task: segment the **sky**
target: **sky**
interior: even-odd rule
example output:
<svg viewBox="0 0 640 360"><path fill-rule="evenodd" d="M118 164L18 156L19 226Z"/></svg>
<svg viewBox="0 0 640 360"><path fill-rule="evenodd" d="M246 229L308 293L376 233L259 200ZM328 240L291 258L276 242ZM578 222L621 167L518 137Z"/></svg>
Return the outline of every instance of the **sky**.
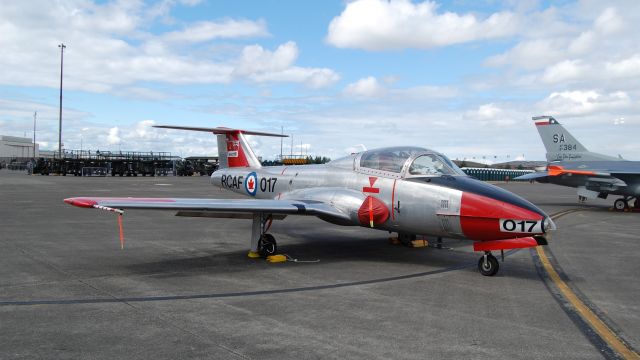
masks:
<svg viewBox="0 0 640 360"><path fill-rule="evenodd" d="M353 152L385 146L410 145L438 150L453 159L472 159L488 163L522 159L543 161L545 152L531 117L549 114L566 126L589 150L640 161L640 1L612 1L458 0L454 1L366 0L289 0L233 1L177 0L146 1L38 0L22 1L0 0L0 135L33 137L33 112L37 112L36 138L42 149L57 149L61 43L65 44L63 82L62 134L64 149L143 151L167 151L179 156L217 155L216 142L212 134L154 128L150 125L217 126L290 134L283 144L283 152L337 158ZM249 140L257 154L268 160L280 155L280 139L253 136Z"/></svg>

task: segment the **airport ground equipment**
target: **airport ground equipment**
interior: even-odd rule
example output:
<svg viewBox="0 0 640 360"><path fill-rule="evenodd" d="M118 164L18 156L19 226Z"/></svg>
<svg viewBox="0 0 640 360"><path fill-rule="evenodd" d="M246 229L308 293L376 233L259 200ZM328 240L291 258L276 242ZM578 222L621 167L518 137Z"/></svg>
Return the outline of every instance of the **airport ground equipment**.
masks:
<svg viewBox="0 0 640 360"><path fill-rule="evenodd" d="M174 163L177 159L167 152L135 152L127 151L123 152L76 150L64 152L64 158L37 158L34 170L35 174L47 175L52 174L80 176L102 176L102 174L114 176L152 176L167 175L173 173Z"/></svg>

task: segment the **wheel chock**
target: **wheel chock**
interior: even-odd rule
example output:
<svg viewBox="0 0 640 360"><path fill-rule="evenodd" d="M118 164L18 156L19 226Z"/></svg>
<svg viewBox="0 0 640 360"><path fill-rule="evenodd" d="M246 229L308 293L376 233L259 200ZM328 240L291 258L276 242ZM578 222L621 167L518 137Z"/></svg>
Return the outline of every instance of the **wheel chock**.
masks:
<svg viewBox="0 0 640 360"><path fill-rule="evenodd" d="M429 244L427 240L421 239L415 239L417 240L412 240L411 243L412 247L416 248L427 247Z"/></svg>
<svg viewBox="0 0 640 360"><path fill-rule="evenodd" d="M285 262L287 261L287 257L286 256L281 254L279 254L275 255L267 256L266 260L268 261L266 262L274 263Z"/></svg>
<svg viewBox="0 0 640 360"><path fill-rule="evenodd" d="M247 255L250 258L260 258L261 256L258 252L250 251L249 251Z"/></svg>

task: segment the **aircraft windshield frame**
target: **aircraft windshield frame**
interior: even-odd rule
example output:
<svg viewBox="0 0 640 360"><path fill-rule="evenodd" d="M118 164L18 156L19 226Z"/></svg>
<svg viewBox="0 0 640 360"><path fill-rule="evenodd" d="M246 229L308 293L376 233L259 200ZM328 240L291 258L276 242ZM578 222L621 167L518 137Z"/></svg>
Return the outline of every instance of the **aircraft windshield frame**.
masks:
<svg viewBox="0 0 640 360"><path fill-rule="evenodd" d="M451 176L460 175L459 171L450 165L450 164L445 157L434 152L426 152L415 157L411 162L406 171L406 176L438 176L449 175Z"/></svg>
<svg viewBox="0 0 640 360"><path fill-rule="evenodd" d="M361 154L358 163L359 168L383 171L397 174L401 174L408 160L419 153L423 153L427 150L413 147L391 147L366 151Z"/></svg>

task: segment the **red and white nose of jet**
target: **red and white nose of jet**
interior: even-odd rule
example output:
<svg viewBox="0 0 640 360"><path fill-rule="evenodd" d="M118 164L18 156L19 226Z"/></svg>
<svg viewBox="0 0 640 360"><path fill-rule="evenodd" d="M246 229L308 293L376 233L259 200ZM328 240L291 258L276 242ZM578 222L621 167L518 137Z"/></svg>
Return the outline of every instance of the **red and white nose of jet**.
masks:
<svg viewBox="0 0 640 360"><path fill-rule="evenodd" d="M467 238L478 240L495 240L543 234L554 226L550 219L541 210L535 211L536 207L529 203L527 207L519 206L523 199L514 197L515 203L469 192L463 192L461 202L460 221L463 232Z"/></svg>
<svg viewBox="0 0 640 360"><path fill-rule="evenodd" d="M453 180L446 182L446 186L461 191L460 210L459 216L461 229L466 237L475 240L490 240L509 239L544 234L549 230L554 230L555 226L547 214L530 202L510 192L498 187L475 179L459 177Z"/></svg>

